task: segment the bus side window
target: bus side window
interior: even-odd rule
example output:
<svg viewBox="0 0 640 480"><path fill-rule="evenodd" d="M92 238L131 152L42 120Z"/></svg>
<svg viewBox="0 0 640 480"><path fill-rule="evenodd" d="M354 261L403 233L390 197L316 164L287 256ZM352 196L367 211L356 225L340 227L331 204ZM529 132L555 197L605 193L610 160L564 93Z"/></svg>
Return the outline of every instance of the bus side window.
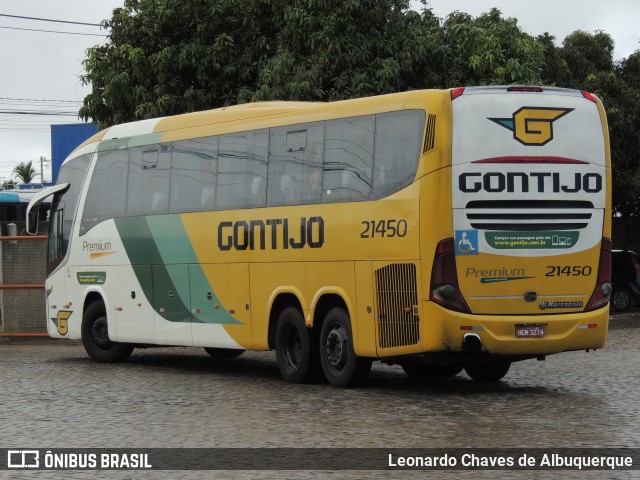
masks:
<svg viewBox="0 0 640 480"><path fill-rule="evenodd" d="M119 149L100 152L92 175L82 216L81 233L85 233L104 219L124 216L126 212L127 194L127 184L129 153L129 149Z"/></svg>
<svg viewBox="0 0 640 480"><path fill-rule="evenodd" d="M326 203L348 201L360 201L369 199L371 191L373 171L374 133L374 115L327 121L322 186L322 200Z"/></svg>
<svg viewBox="0 0 640 480"><path fill-rule="evenodd" d="M425 111L411 110L412 111L393 112L376 115L376 132L374 164L373 198L380 198L393 193L408 185L415 177L423 134L425 118Z"/></svg>
<svg viewBox="0 0 640 480"><path fill-rule="evenodd" d="M310 124L302 124L284 127L272 128L270 132L269 161L269 182L268 205L273 206L319 203L321 199L321 173L324 150L324 121Z"/></svg>
<svg viewBox="0 0 640 480"><path fill-rule="evenodd" d="M268 149L268 129L219 136L219 147L218 170L216 190L216 203L219 209L248 208L262 207L266 205L266 188Z"/></svg>
<svg viewBox="0 0 640 480"><path fill-rule="evenodd" d="M172 157L170 213L213 210L216 208L215 197L216 181L218 166L218 137L210 137L181 141L173 143Z"/></svg>
<svg viewBox="0 0 640 480"><path fill-rule="evenodd" d="M127 211L127 215L132 216L137 215L162 214L168 212L169 198L170 164L171 158L170 149L156 145L131 149L129 168Z"/></svg>

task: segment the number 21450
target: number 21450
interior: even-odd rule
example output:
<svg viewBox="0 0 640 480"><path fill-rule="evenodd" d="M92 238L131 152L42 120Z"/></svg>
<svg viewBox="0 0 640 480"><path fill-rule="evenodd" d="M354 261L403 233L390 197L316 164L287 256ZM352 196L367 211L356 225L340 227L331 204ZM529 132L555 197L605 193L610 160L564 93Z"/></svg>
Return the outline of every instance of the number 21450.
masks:
<svg viewBox="0 0 640 480"><path fill-rule="evenodd" d="M587 265L588 266L546 266L547 270L545 276L551 277L552 276L590 276L592 272L592 267Z"/></svg>
<svg viewBox="0 0 640 480"><path fill-rule="evenodd" d="M402 237L406 236L408 228L408 222L404 219L389 219L387 220L378 220L362 221L363 229L360 236L362 238L370 238L381 237L385 238L398 237Z"/></svg>

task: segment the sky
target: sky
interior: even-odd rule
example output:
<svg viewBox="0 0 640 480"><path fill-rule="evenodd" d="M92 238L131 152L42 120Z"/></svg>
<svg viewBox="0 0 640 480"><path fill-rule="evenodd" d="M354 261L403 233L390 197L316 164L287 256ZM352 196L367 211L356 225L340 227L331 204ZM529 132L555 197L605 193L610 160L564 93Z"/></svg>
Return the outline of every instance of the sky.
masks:
<svg viewBox="0 0 640 480"><path fill-rule="evenodd" d="M15 18L9 16L16 16L94 24L111 17L112 9L123 6L124 0L1 0L0 8L0 183L11 178L13 168L22 161L32 161L36 170L40 173L41 158L51 159L50 124L76 124L79 120L76 115L83 99L91 90L80 83L87 48L106 42L106 31L93 26ZM601 30L614 37L616 48L614 54L615 59L625 58L640 47L640 30L637 25L640 14L640 2L636 0L538 0L534 3L515 0L429 0L429 4L438 17L445 17L455 9L476 16L496 6L505 17L515 17L523 31L535 36L547 32L555 36L559 46L566 35L578 29L590 32ZM35 110L48 113L67 112L65 116L15 114L15 111L30 112ZM50 181L50 171L45 160L43 164L44 181ZM420 2L415 0L411 3L418 11L421 7ZM52 33L34 30L44 30L75 33ZM41 182L39 174L34 182Z"/></svg>

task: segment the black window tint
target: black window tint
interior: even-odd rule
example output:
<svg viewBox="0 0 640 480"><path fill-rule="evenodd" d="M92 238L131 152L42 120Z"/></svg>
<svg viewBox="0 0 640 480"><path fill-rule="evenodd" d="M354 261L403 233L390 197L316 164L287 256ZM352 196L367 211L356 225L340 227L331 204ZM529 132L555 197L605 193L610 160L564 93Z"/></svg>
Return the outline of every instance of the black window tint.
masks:
<svg viewBox="0 0 640 480"><path fill-rule="evenodd" d="M425 118L425 112L417 110L394 112L376 115L376 125L373 197L378 198L391 194L408 185L415 178L423 135Z"/></svg>
<svg viewBox="0 0 640 480"><path fill-rule="evenodd" d="M236 134L223 135L219 137L219 146L218 169L216 196L216 204L219 209L227 209L261 207L266 205L266 187L268 148L268 133L267 129Z"/></svg>
<svg viewBox="0 0 640 480"><path fill-rule="evenodd" d="M63 165L59 173L56 184L69 183L70 187L62 194L61 200L64 201L67 211L67 215L72 220L77 207L80 194L83 183L91 160L92 154L86 154L71 160Z"/></svg>
<svg viewBox="0 0 640 480"><path fill-rule="evenodd" d="M374 115L329 121L326 125L325 156L322 198L323 202L357 201L367 200L371 194L374 143Z"/></svg>
<svg viewBox="0 0 640 480"><path fill-rule="evenodd" d="M169 202L169 189L171 152L168 146L151 145L142 147L132 148L130 152L126 215L130 216L167 213Z"/></svg>
<svg viewBox="0 0 640 480"><path fill-rule="evenodd" d="M218 145L218 137L205 138L175 142L173 146L172 158L170 212L175 213L181 212L211 210L215 210L215 199Z"/></svg>
<svg viewBox="0 0 640 480"><path fill-rule="evenodd" d="M47 267L49 273L57 266L64 257L68 249L69 240L71 236L73 223L78 205L79 197L92 156L92 154L85 154L67 162L62 166L57 179L57 184L69 183L69 187L64 193L55 195L52 202L52 211L56 214L51 216L49 227L48 263Z"/></svg>
<svg viewBox="0 0 640 480"><path fill-rule="evenodd" d="M106 219L124 216L126 212L127 194L127 179L129 155L129 149L120 149L100 152L94 169L86 199L84 210L82 215L81 234L86 232L98 223Z"/></svg>
<svg viewBox="0 0 640 480"><path fill-rule="evenodd" d="M324 122L311 124L290 126L270 129L269 185L268 200L268 205L287 205L317 203L321 201L321 195L322 165L324 145Z"/></svg>
<svg viewBox="0 0 640 480"><path fill-rule="evenodd" d="M5 222L10 222L18 220L17 211L17 207L14 205L0 205L0 221Z"/></svg>

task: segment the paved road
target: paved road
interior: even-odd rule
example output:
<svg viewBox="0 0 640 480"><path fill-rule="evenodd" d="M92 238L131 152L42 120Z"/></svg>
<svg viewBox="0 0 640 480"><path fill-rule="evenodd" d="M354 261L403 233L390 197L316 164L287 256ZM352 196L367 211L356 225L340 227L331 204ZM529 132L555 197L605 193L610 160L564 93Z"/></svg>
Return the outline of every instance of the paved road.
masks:
<svg viewBox="0 0 640 480"><path fill-rule="evenodd" d="M640 328L611 329L606 349L595 352L572 352L549 357L544 362L528 361L515 364L502 382L490 385L475 383L463 374L454 379L418 383L407 378L400 368L375 363L367 388L346 390L325 385L289 385L280 380L273 352L251 352L232 360L211 360L201 348L136 350L127 363L102 365L88 359L80 344L58 341L0 344L0 386L2 394L0 446L7 448L66 448L97 447L110 448L205 447L408 447L423 448L456 447L640 447L638 372L640 361ZM17 478L130 478L214 478L216 472L128 472L57 472L28 472ZM338 472L338 478L390 478L388 472ZM489 472L452 472L452 478L510 478ZM222 475L218 471L217 478L273 478L273 473L244 472ZM324 478L326 474L291 472L279 478ZM535 478L559 478L558 472L536 472ZM398 478L425 478L426 473L398 473ZM579 478L604 478L601 472L581 472ZM443 473L432 472L428 478L444 478ZM565 478L578 478L577 472L567 472ZM617 478L627 478L637 470Z"/></svg>

